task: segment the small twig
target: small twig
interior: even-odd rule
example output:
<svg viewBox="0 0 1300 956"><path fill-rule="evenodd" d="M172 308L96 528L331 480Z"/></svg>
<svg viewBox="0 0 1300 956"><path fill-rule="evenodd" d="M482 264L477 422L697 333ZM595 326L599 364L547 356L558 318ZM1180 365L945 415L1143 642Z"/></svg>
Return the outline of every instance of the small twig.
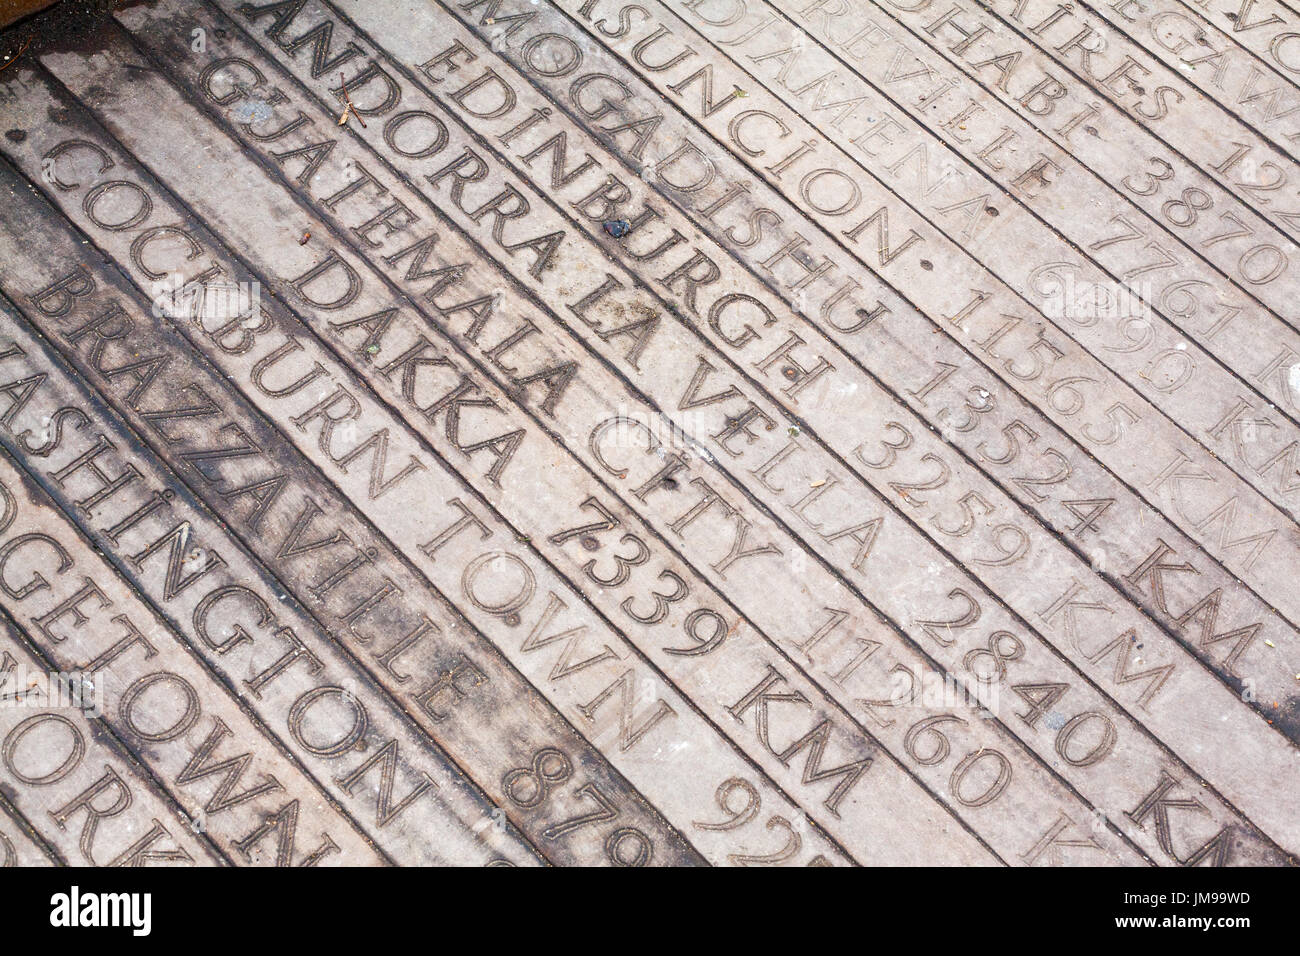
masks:
<svg viewBox="0 0 1300 956"><path fill-rule="evenodd" d="M367 125L352 101L348 92L343 74L340 73L341 88L346 105L344 112L339 121L339 125L343 125L350 113L355 116L365 129Z"/></svg>
<svg viewBox="0 0 1300 956"><path fill-rule="evenodd" d="M0 71L2 71L15 63L21 57L32 41L33 37L29 36L18 51L9 62L0 67Z"/></svg>

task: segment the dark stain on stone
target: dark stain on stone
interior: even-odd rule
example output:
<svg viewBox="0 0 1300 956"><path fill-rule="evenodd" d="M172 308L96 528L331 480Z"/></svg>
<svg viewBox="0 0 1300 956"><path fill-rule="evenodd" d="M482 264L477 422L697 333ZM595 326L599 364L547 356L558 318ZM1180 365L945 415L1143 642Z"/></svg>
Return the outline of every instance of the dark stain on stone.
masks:
<svg viewBox="0 0 1300 956"><path fill-rule="evenodd" d="M112 0L63 0L53 6L16 22L0 34L0 63L7 57L16 57L21 50L23 59L48 51L66 52L92 50L98 47L96 37L110 18L114 7L125 6Z"/></svg>
<svg viewBox="0 0 1300 956"><path fill-rule="evenodd" d="M27 134L25 130L15 128L5 132L5 138L14 143L22 143L27 138Z"/></svg>

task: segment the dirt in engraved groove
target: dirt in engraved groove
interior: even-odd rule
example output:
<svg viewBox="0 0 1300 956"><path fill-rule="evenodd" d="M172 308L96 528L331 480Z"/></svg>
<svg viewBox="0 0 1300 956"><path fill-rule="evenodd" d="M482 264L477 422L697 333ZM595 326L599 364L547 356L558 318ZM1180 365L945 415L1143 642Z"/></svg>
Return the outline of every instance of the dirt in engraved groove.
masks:
<svg viewBox="0 0 1300 956"><path fill-rule="evenodd" d="M1300 330L1292 307L1300 290L1300 14L1280 0L941 3L931 0L156 0L55 6L3 34L0 89L0 862L5 865L296 866L1295 865L1300 837Z"/></svg>

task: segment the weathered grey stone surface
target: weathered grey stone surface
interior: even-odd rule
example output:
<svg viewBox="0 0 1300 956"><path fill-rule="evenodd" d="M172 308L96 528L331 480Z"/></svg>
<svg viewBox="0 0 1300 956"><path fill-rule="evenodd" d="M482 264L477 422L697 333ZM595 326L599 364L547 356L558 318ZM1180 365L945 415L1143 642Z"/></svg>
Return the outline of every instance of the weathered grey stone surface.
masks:
<svg viewBox="0 0 1300 956"><path fill-rule="evenodd" d="M92 43L18 59L0 75L0 856L14 865L135 861L156 865L1293 865L1300 846L1300 336L1295 235L1300 232L1300 16L1284 2L955 3L849 0L160 0L124 7Z"/></svg>

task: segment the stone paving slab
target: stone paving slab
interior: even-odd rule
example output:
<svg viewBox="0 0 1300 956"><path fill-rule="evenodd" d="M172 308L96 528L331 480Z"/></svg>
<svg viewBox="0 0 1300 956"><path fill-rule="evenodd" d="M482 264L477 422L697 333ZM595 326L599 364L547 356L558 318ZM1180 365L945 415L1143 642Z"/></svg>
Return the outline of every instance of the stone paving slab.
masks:
<svg viewBox="0 0 1300 956"><path fill-rule="evenodd" d="M1293 866L1300 851L1300 254L1300 17L1283 1L939 4L930 0L157 0L123 5L88 42L40 44L0 72L0 855L6 865L148 865Z"/></svg>

